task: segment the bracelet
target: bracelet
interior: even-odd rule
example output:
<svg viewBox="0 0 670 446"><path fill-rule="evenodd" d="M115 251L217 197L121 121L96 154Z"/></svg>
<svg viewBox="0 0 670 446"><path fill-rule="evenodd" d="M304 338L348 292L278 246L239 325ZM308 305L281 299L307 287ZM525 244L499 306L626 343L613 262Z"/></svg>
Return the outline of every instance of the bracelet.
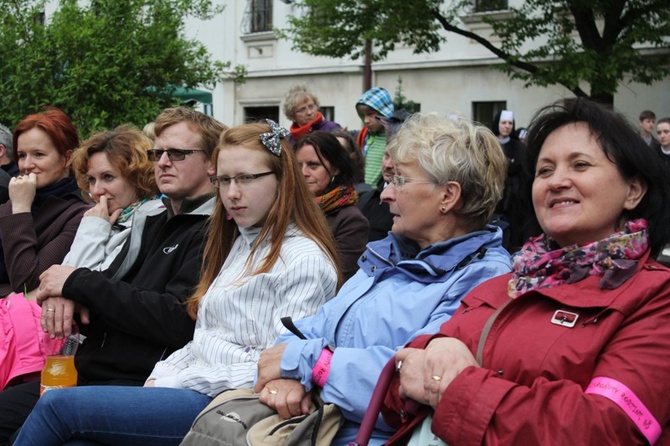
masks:
<svg viewBox="0 0 670 446"><path fill-rule="evenodd" d="M315 365L312 370L312 381L320 387L324 387L329 373L331 361L333 353L330 349L324 348L321 353Z"/></svg>
<svg viewBox="0 0 670 446"><path fill-rule="evenodd" d="M660 437L662 433L662 429L660 424L653 415L631 389L619 381L606 377L594 377L584 393L599 395L608 399L621 408L647 439L649 443L653 445Z"/></svg>

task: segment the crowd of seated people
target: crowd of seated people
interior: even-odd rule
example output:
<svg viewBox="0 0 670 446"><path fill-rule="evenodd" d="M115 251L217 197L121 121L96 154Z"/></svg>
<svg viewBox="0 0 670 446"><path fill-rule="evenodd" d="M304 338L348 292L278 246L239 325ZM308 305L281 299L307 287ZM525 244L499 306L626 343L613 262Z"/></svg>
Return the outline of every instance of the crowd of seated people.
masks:
<svg viewBox="0 0 670 446"><path fill-rule="evenodd" d="M510 116L501 113L498 133L457 114L418 113L390 123L394 114L375 112L374 91L366 92L365 125L387 135L378 151L375 186L362 186L366 157L350 133L324 119L312 92L300 85L289 92L286 113L293 123L290 131L269 119L231 127L189 107L166 108L148 127L125 124L81 139L67 113L52 106L23 118L10 135L18 173L7 182L7 201L0 205L0 324L7 335L0 351L0 445L133 444L179 445L200 412L221 392L248 387L283 419L308 414L314 394L338 407L343 421L332 444L347 445L354 441L385 363L395 360L396 370L368 444L435 444L566 444L574 439L554 435L557 428L610 444L670 444L669 377L663 360L670 317L670 270L655 260L670 237L670 192L664 165L622 115L586 99L562 100L539 110L528 126L525 145L511 156L500 137ZM40 393L39 370L45 359L37 346L41 335L62 338L69 335L74 321L84 336L75 356L78 386ZM525 243L490 222L510 198L510 159L514 159L514 195L532 210L523 220ZM25 368L20 330L27 331L34 362Z"/></svg>

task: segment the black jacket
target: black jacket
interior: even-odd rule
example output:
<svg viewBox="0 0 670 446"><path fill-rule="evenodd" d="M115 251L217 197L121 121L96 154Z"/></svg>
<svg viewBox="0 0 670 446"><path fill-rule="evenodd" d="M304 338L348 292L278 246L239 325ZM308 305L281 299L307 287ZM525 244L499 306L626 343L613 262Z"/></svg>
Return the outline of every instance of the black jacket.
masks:
<svg viewBox="0 0 670 446"><path fill-rule="evenodd" d="M369 225L368 242L382 239L386 237L391 229L393 224L393 216L390 212L388 203L382 201L380 196L384 188L384 179L382 178L377 184L377 188L359 194L359 199L356 204L363 214L368 219Z"/></svg>
<svg viewBox="0 0 670 446"><path fill-rule="evenodd" d="M79 375L80 384L111 384L120 383L141 385L153 369L155 363L183 346L192 339L195 323L187 314L184 303L191 294L198 282L207 224L213 199L193 212L169 217L167 211L147 218L138 245L137 234L131 233L130 239L112 266L106 272L97 272L82 268L75 270L66 281L62 295L88 308L91 314L91 325L79 326L86 338L76 354L75 362ZM123 260L129 256L135 257L120 281L112 278ZM133 236L138 252L132 254Z"/></svg>

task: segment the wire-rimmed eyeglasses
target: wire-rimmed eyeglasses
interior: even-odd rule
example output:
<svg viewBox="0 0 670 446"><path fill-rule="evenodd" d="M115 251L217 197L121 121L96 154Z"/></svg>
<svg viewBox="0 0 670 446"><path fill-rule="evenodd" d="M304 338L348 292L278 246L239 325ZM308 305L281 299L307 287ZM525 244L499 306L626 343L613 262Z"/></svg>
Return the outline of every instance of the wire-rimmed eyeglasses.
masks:
<svg viewBox="0 0 670 446"><path fill-rule="evenodd" d="M434 183L434 181L426 180L418 180L410 178L406 178L400 175L393 175L391 182L395 187L399 188L411 183L414 184L427 184Z"/></svg>

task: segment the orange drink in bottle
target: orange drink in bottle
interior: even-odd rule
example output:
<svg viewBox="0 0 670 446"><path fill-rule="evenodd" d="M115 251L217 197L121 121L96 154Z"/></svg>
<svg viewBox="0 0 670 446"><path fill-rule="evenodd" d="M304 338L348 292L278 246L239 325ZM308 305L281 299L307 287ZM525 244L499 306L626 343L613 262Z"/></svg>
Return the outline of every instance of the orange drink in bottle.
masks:
<svg viewBox="0 0 670 446"><path fill-rule="evenodd" d="M72 329L72 333L67 337L63 339L53 338L52 340L47 333L42 340L46 355L45 365L41 373L40 396L46 391L58 388L72 387L77 385L77 373L74 361L76 351L80 341L80 337L77 325L73 322Z"/></svg>
<svg viewBox="0 0 670 446"><path fill-rule="evenodd" d="M57 388L74 387L77 383L77 372L74 363L74 355L54 355L46 357L46 362L43 370L41 376L40 395L49 390Z"/></svg>

